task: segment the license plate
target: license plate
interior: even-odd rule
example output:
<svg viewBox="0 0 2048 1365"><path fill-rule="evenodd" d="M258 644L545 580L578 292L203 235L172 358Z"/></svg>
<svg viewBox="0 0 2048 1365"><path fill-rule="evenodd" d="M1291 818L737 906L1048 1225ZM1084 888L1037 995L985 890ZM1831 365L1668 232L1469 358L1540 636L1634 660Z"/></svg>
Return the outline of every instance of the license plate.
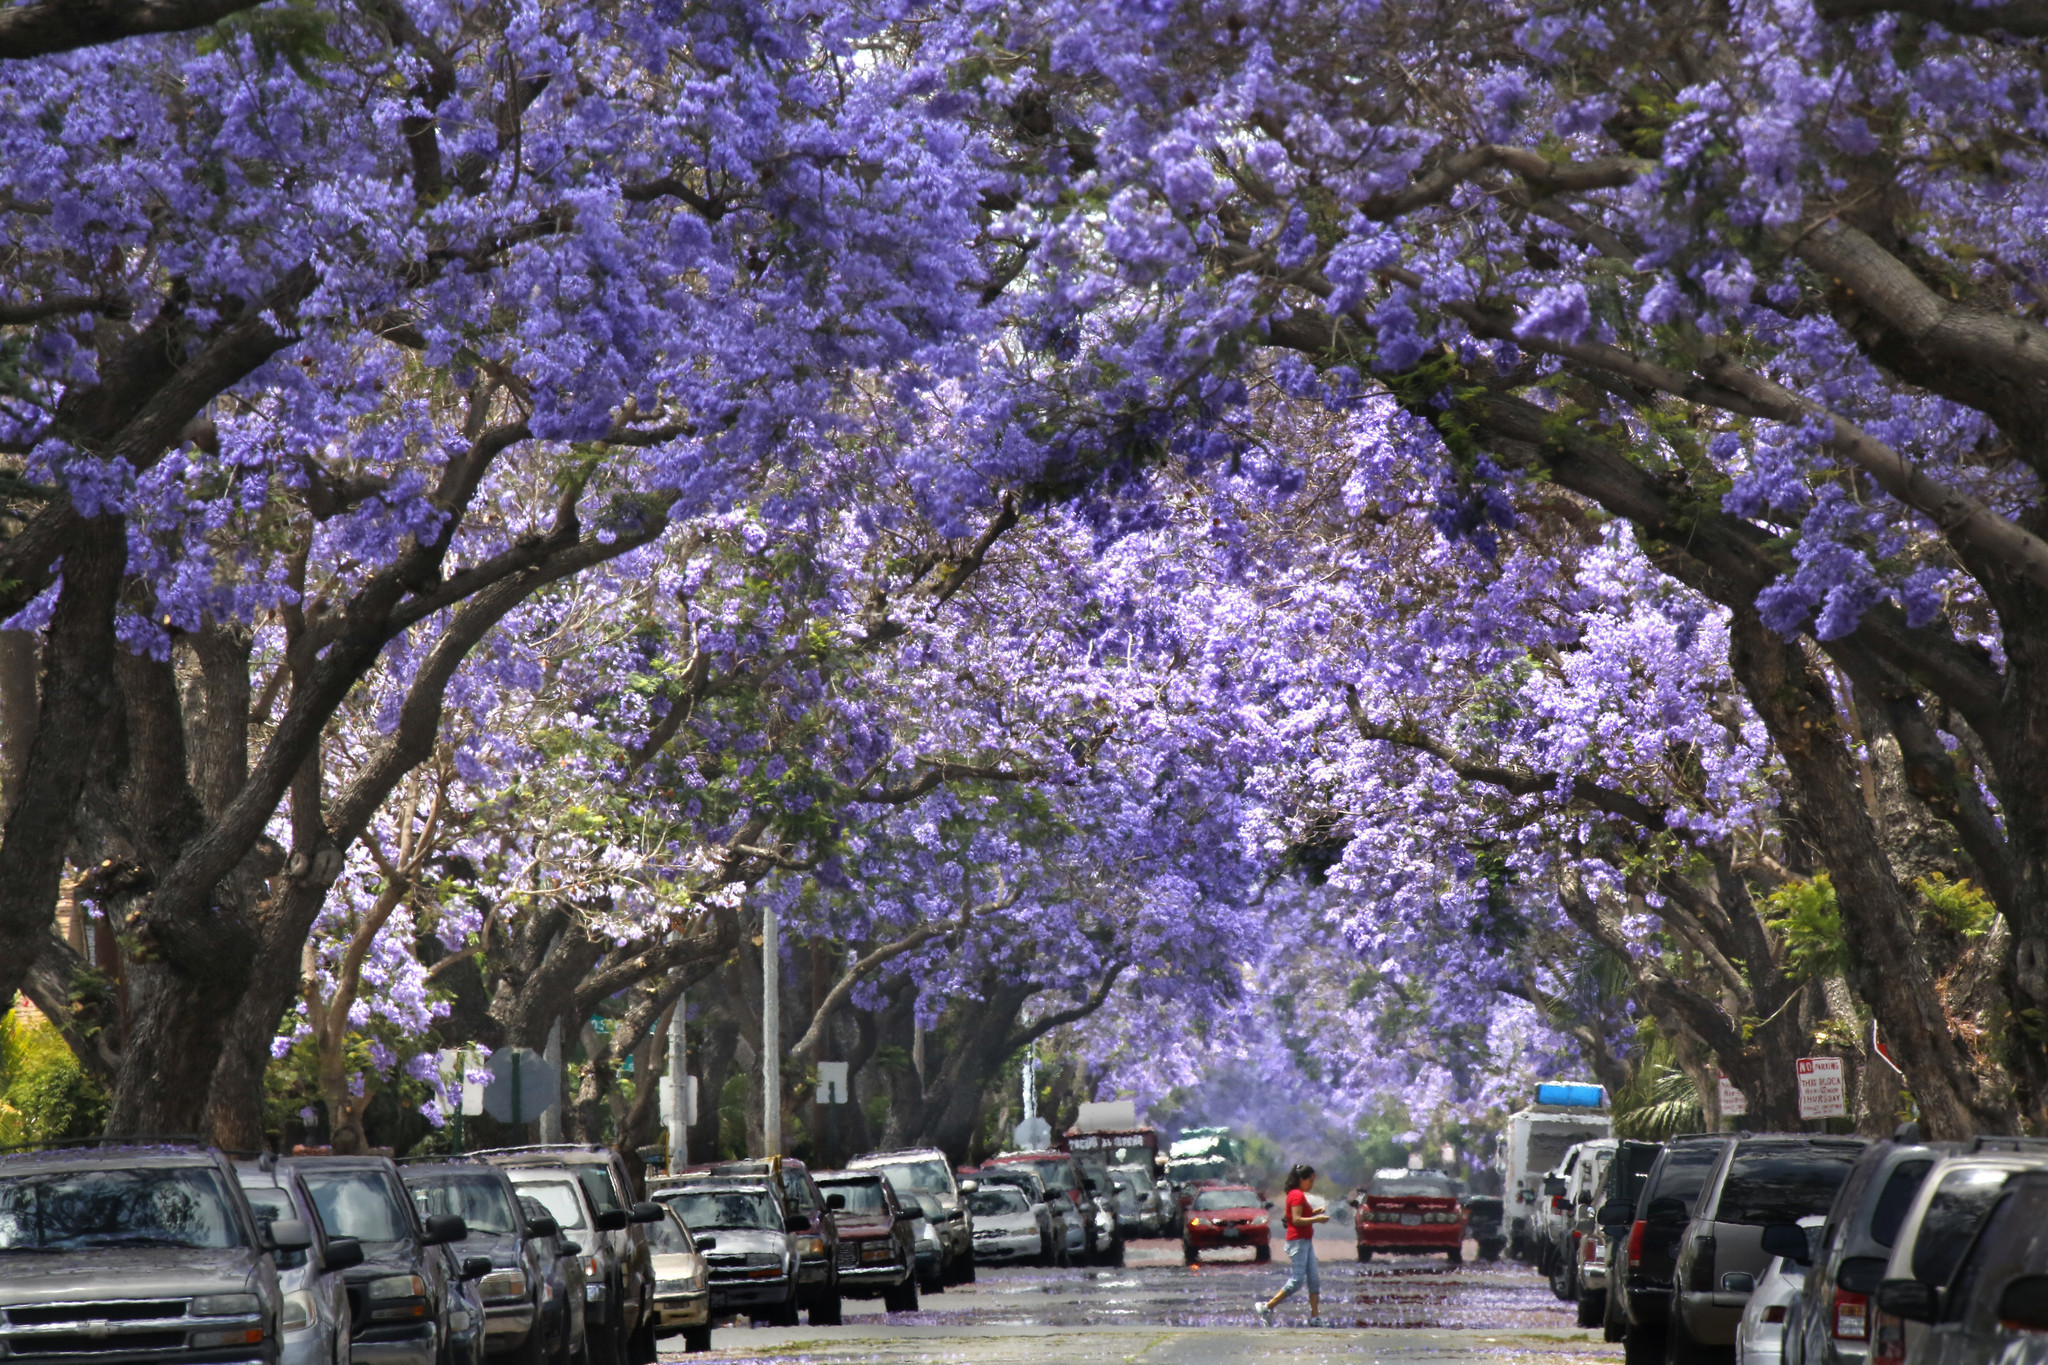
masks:
<svg viewBox="0 0 2048 1365"><path fill-rule="evenodd" d="M1223 1234L1225 1240L1237 1240L1241 1235L1240 1231L1236 1229L1226 1229Z"/></svg>
<svg viewBox="0 0 2048 1365"><path fill-rule="evenodd" d="M1420 1214L1402 1214L1400 1220L1400 1224L1405 1227L1420 1226L1422 1220Z"/></svg>

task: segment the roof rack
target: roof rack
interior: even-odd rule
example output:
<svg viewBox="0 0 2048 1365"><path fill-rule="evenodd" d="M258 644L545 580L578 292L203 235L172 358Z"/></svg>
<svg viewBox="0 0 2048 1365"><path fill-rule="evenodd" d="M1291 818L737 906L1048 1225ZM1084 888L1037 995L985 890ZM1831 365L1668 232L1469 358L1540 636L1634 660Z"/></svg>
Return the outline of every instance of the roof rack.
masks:
<svg viewBox="0 0 2048 1365"><path fill-rule="evenodd" d="M559 1153L599 1153L614 1154L614 1149L602 1144L557 1143L553 1144L534 1144L488 1149L475 1149L462 1155L474 1157L505 1155Z"/></svg>
<svg viewBox="0 0 2048 1365"><path fill-rule="evenodd" d="M2033 1152L2048 1149L2048 1138L2011 1135L1985 1135L1979 1134L1971 1140L1966 1150L1973 1153L1982 1151L2005 1150Z"/></svg>
<svg viewBox="0 0 2048 1365"><path fill-rule="evenodd" d="M469 1152L462 1153L420 1154L392 1158L399 1166L435 1164L485 1164L472 1159L478 1154Z"/></svg>
<svg viewBox="0 0 2048 1365"><path fill-rule="evenodd" d="M112 1147L147 1147L193 1149L208 1151L219 1150L203 1138L189 1134L169 1135L136 1134L130 1135L53 1139L0 1146L0 1155L41 1151L79 1150Z"/></svg>

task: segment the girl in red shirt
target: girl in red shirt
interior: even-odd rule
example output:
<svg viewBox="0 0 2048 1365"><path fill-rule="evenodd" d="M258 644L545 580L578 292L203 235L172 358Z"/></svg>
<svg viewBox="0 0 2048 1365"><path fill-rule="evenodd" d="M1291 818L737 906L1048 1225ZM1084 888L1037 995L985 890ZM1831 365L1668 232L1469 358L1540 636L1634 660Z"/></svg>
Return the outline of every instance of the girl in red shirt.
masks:
<svg viewBox="0 0 2048 1365"><path fill-rule="evenodd" d="M1286 1193L1283 1214L1290 1273L1282 1287L1271 1299L1255 1303L1255 1311L1262 1322L1271 1325L1274 1307L1305 1286L1309 1297L1310 1326L1321 1326L1319 1313L1320 1279L1314 1248L1314 1226L1328 1221L1328 1214L1316 1211L1309 1201L1307 1191L1312 1186L1315 1173L1312 1167L1304 1163L1291 1167L1285 1182Z"/></svg>

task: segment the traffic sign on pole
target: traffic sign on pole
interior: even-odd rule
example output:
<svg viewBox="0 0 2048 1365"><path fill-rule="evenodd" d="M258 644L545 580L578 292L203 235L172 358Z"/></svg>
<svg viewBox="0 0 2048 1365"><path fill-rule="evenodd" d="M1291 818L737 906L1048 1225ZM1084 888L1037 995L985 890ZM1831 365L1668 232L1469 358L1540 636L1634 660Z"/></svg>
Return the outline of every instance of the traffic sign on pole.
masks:
<svg viewBox="0 0 2048 1365"><path fill-rule="evenodd" d="M501 1122L522 1123L535 1121L556 1102L559 1090L555 1073L543 1057L528 1048L501 1049L489 1059L487 1066L493 1078L482 1094L484 1110Z"/></svg>
<svg viewBox="0 0 2048 1365"><path fill-rule="evenodd" d="M1796 1063L1799 1114L1802 1120L1847 1116L1846 1089L1842 1059L1835 1057L1799 1058Z"/></svg>
<svg viewBox="0 0 2048 1365"><path fill-rule="evenodd" d="M821 1104L837 1104L849 1102L849 1065L842 1061L823 1061L818 1063L817 1102Z"/></svg>
<svg viewBox="0 0 2048 1365"><path fill-rule="evenodd" d="M1723 1117L1734 1117L1747 1115L1747 1101L1744 1092L1732 1084L1723 1073L1718 1078L1718 1089L1719 1111Z"/></svg>

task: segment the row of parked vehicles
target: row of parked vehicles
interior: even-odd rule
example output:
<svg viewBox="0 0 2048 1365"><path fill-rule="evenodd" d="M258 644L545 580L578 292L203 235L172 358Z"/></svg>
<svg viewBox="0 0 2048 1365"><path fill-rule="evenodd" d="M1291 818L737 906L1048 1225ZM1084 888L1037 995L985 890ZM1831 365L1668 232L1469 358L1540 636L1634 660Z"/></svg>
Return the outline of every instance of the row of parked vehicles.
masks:
<svg viewBox="0 0 2048 1365"><path fill-rule="evenodd" d="M650 1179L641 1198L621 1157L609 1148L568 1145L517 1148L411 1162L376 1156L230 1157L201 1145L107 1143L0 1156L0 1357L126 1365L653 1365L659 1337L681 1335L685 1350L708 1349L712 1322L736 1315L767 1323L838 1325L846 1298L881 1300L885 1311L916 1311L920 1295L974 1280L977 1263L1122 1264L1126 1236L1163 1232L1175 1215L1174 1193L1147 1170L1118 1170L1053 1151L1005 1154L957 1171L937 1149L866 1154L839 1171L810 1171L798 1160L725 1162Z"/></svg>
<svg viewBox="0 0 2048 1365"><path fill-rule="evenodd" d="M1660 1143L1607 1139L1580 1144L1546 1177L1537 1219L1538 1261L1557 1295L1577 1302L1579 1322L1621 1342L1632 1365L2048 1365L2048 1140L1985 1136L1966 1142L1923 1142L1909 1124L1889 1141L1802 1134L1685 1134Z"/></svg>

